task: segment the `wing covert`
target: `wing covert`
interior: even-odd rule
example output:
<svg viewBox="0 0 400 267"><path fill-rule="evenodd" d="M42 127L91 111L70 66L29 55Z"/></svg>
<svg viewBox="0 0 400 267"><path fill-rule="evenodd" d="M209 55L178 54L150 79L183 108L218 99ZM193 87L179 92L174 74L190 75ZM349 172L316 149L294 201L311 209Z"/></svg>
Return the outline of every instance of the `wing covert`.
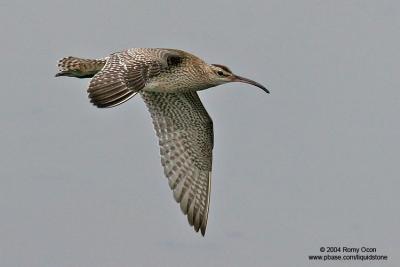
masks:
<svg viewBox="0 0 400 267"><path fill-rule="evenodd" d="M179 51L164 49L144 49L130 49L111 54L104 66L92 79L89 85L88 91L91 102L98 107L102 108L115 106L125 102L146 86L146 82L151 78L160 74L162 70L170 66L181 62L181 55Z"/></svg>

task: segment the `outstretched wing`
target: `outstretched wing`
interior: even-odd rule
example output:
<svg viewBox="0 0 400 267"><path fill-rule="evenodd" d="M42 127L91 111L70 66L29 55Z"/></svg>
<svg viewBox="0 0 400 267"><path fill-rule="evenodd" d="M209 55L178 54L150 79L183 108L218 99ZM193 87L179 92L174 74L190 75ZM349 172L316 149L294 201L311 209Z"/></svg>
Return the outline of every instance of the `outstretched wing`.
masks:
<svg viewBox="0 0 400 267"><path fill-rule="evenodd" d="M104 66L92 79L89 85L88 91L91 102L98 107L102 108L115 106L123 103L130 99L139 91L144 88L148 79L157 75L165 68L167 68L171 62L175 62L181 55L179 51L156 49L130 49L111 54Z"/></svg>
<svg viewBox="0 0 400 267"><path fill-rule="evenodd" d="M174 198L180 205L182 212L187 216L189 224L193 226L196 232L200 230L203 236L206 229L209 205L212 161L213 137L213 126L212 121L202 104L196 92L178 93L161 93L140 91L140 93L150 111L156 133L159 139L161 161L164 168L164 172L169 181L169 185L173 192Z"/></svg>

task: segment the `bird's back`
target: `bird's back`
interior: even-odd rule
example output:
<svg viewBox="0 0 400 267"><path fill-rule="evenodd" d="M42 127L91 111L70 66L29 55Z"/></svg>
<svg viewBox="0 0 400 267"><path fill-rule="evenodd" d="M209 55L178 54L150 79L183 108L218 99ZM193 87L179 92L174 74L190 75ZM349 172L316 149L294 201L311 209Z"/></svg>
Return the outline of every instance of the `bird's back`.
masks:
<svg viewBox="0 0 400 267"><path fill-rule="evenodd" d="M202 60L194 55L181 50L164 48L132 48L113 53L109 56L101 59L87 59L69 56L62 59L58 62L59 72L55 76L67 76L81 78L91 78L96 74L102 71L105 74L120 72L127 71L127 76L132 71L140 69L142 77L145 83L141 89L145 91L162 92L175 92L198 91L210 87L207 78L206 63ZM122 75L119 79L123 78Z"/></svg>

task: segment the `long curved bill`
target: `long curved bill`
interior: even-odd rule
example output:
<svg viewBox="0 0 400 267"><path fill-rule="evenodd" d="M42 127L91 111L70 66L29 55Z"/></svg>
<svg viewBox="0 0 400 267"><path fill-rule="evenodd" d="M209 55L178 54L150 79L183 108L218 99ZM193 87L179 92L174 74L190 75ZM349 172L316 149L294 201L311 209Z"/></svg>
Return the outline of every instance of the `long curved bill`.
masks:
<svg viewBox="0 0 400 267"><path fill-rule="evenodd" d="M255 86L258 87L264 91L269 94L270 93L268 89L262 85L261 84L249 79L236 75L235 74L235 79L234 77L233 82L240 82L250 84Z"/></svg>

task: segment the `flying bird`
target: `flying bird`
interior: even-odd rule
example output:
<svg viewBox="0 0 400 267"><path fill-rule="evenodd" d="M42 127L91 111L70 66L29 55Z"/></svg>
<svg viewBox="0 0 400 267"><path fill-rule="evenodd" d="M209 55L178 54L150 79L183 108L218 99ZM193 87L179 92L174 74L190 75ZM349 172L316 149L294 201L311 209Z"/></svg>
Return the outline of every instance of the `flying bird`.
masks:
<svg viewBox="0 0 400 267"><path fill-rule="evenodd" d="M162 166L175 199L180 205L181 210L187 217L189 223L197 233L199 229L204 237L206 229L210 200L213 139L213 123L211 119L198 96L197 91L232 82L239 82L246 83L256 86L269 93L264 86L252 80L233 74L228 67L218 64L208 64L201 59L187 52L175 49L153 48L133 48L114 53L102 59L85 59L74 57L65 57L58 62L59 71L55 76L66 76L80 78L91 78L87 91L91 103L100 108L108 108L120 105L139 93L144 101L151 115L155 131L159 141Z"/></svg>

